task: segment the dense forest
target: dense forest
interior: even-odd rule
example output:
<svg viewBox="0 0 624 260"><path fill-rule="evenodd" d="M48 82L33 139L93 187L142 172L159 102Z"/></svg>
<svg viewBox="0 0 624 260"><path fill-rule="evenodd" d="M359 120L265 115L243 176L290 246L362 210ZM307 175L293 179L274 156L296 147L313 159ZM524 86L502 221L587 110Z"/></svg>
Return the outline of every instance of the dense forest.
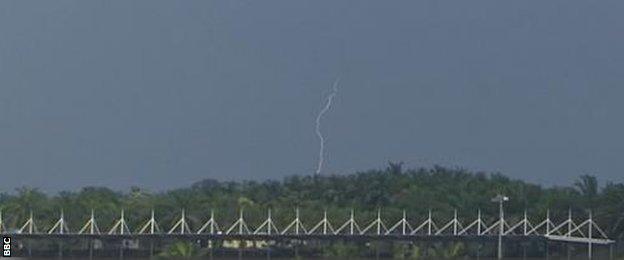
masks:
<svg viewBox="0 0 624 260"><path fill-rule="evenodd" d="M50 196L36 189L26 187L0 194L0 204L3 214L3 224L8 227L19 227L33 210L39 230L46 230L54 223L62 208L71 230L79 229L87 219L92 209L96 212L101 228L106 229L113 223L121 209L125 209L129 225L133 229L146 220L153 208L162 227L170 227L184 208L189 216L191 228L197 229L214 209L217 218L225 224L235 220L238 210L244 208L248 223L261 223L270 207L279 226L291 221L296 207L300 208L304 222L313 223L320 219L323 210L327 210L332 219L347 219L351 209L355 210L357 219L368 223L380 207L385 219L399 219L404 209L408 213L408 217L415 222L424 218L430 208L438 218L451 218L455 208L459 213L460 218L473 219L479 209L492 220L497 216L497 206L490 199L500 193L510 197L510 201L504 205L507 216L521 216L526 209L530 216L544 216L549 209L554 218L564 219L569 209L579 218L585 218L591 209L596 220L612 238L622 239L624 235L624 183L608 183L601 187L594 176L583 175L571 186L545 187L510 178L497 173L492 174L440 167L413 169L403 169L402 163L389 163L385 169L373 170L351 174L314 176L290 176L281 181L270 180L262 181L223 182L208 179L195 183L190 187L154 193L136 186L125 192L119 192L103 187L85 187L78 191L66 191Z"/></svg>

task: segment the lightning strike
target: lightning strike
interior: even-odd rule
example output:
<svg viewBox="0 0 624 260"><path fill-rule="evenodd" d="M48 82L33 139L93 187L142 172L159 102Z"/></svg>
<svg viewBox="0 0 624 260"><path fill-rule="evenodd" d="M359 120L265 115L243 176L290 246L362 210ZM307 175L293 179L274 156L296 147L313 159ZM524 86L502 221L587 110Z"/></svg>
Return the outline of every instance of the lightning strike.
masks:
<svg viewBox="0 0 624 260"><path fill-rule="evenodd" d="M321 121L325 113L327 113L330 109L334 99L338 92L338 85L340 81L340 78L337 78L334 82L332 88L332 92L327 96L326 100L327 100L325 105L318 115L316 119L316 134L320 142L319 153L318 163L316 171L317 175L321 173L323 167L324 159L325 139L321 131Z"/></svg>

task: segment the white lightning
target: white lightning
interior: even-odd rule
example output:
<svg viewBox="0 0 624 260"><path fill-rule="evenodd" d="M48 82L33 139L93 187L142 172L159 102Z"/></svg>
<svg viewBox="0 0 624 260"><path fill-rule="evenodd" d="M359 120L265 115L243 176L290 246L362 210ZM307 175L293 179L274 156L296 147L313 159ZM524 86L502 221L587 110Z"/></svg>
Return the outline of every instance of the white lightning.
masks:
<svg viewBox="0 0 624 260"><path fill-rule="evenodd" d="M320 143L318 163L316 173L317 175L321 173L324 161L324 155L325 139L321 131L321 120L324 114L330 110L333 100L338 92L338 85L340 81L340 78L337 78L334 82L332 88L332 92L327 96L326 100L327 100L326 104L323 108L319 113L316 119L316 135L318 136Z"/></svg>

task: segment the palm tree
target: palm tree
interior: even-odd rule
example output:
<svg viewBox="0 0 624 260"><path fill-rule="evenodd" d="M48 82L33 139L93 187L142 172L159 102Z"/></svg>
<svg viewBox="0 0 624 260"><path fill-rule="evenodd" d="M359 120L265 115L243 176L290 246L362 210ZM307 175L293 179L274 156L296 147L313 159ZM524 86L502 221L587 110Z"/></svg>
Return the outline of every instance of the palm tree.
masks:
<svg viewBox="0 0 624 260"><path fill-rule="evenodd" d="M596 177L591 175L581 175L580 180L576 181L574 185L578 189L582 196L584 200L585 206L591 210L593 210L594 206L595 200L599 192L598 182Z"/></svg>
<svg viewBox="0 0 624 260"><path fill-rule="evenodd" d="M22 187L17 189L16 188L17 194L13 199L9 201L6 207L5 212L10 212L12 219L10 226L14 227L18 225L27 218L31 211L37 211L33 213L39 214L47 209L48 202L46 203L47 199L46 195L38 190L38 189L26 187Z"/></svg>

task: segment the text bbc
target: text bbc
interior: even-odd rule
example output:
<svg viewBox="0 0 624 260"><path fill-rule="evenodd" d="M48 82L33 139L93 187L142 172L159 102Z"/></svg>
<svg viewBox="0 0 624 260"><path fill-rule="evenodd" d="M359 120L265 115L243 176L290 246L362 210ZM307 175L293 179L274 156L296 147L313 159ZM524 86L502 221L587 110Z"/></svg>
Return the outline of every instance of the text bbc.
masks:
<svg viewBox="0 0 624 260"><path fill-rule="evenodd" d="M11 238L9 237L3 237L3 257L10 257L11 255Z"/></svg>

